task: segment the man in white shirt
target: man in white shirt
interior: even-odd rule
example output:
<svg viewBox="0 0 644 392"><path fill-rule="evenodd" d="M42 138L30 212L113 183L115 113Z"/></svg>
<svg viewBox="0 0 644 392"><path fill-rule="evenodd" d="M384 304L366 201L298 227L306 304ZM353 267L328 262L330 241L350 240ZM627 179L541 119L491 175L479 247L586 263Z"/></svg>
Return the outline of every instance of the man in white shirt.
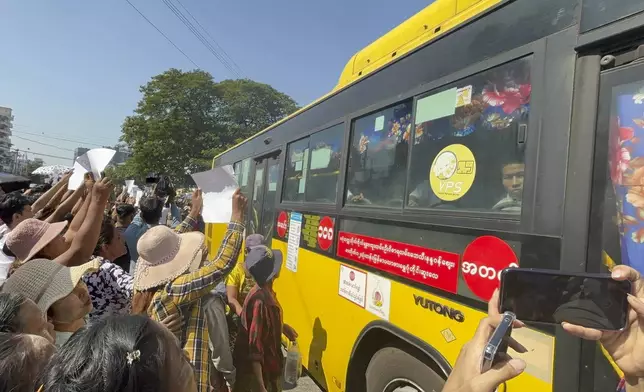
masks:
<svg viewBox="0 0 644 392"><path fill-rule="evenodd" d="M25 220L34 217L34 215L28 198L24 195L18 192L14 192L0 196L0 220L4 223L0 228L0 285L7 277L8 272L15 258L4 253L5 243L8 233L20 223Z"/></svg>

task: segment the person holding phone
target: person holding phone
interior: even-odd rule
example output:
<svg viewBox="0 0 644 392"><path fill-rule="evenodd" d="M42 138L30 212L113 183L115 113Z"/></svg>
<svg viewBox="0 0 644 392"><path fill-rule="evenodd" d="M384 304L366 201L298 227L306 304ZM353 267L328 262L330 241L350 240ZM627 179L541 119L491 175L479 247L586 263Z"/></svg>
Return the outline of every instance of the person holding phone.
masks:
<svg viewBox="0 0 644 392"><path fill-rule="evenodd" d="M463 346L452 371L444 387L442 392L494 392L503 383L520 375L526 369L526 363L520 359L514 359L505 354L501 361L485 372L481 372L481 360L485 347L497 326L501 323L503 315L499 313L499 294L497 289L488 303L488 317L482 319L472 339ZM510 337L508 343L515 351L521 353L527 352L526 348ZM524 326L523 322L515 321L512 328L520 328Z"/></svg>
<svg viewBox="0 0 644 392"><path fill-rule="evenodd" d="M620 331L603 331L579 326L568 323L562 323L564 330L573 335L588 340L599 341L611 356L616 364L624 373L624 378L620 384L618 391L633 392L644 391L644 281L639 272L628 266L621 265L615 267L611 273L613 279L619 281L630 281L632 285L632 290L627 299L630 306L626 328Z"/></svg>
<svg viewBox="0 0 644 392"><path fill-rule="evenodd" d="M603 331L562 322L563 329L573 335L586 340L599 341L625 375L618 388L617 392L644 392L644 280L639 272L630 267L621 265L614 268L611 275L615 281L631 281L632 290L627 299L630 306L626 327L620 331ZM503 383L517 377L525 370L526 364L521 360L507 358L487 372L481 373L480 368L481 355L486 344L502 317L499 313L499 295L496 291L488 304L488 317L482 320L472 340L464 345L453 369L442 392L493 392ZM519 352L525 350L517 342L511 339L509 345ZM517 320L512 328L520 328L524 324Z"/></svg>

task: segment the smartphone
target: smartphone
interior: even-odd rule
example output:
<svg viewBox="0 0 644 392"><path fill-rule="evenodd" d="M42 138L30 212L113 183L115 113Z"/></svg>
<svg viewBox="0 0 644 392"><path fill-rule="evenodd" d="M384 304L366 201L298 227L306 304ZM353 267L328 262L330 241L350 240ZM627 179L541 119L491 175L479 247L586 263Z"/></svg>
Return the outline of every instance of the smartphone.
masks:
<svg viewBox="0 0 644 392"><path fill-rule="evenodd" d="M500 312L510 311L514 313L518 320L535 323L556 324L566 322L594 329L615 331L625 328L628 316L629 307L626 295L631 292L631 281L614 281L609 274L572 274L549 270L510 268L501 272L500 305Z"/></svg>
<svg viewBox="0 0 644 392"><path fill-rule="evenodd" d="M486 372L500 360L500 354L507 353L508 341L512 331L512 326L517 317L511 312L505 312L503 315L502 320L493 333L485 347L481 363L481 373Z"/></svg>

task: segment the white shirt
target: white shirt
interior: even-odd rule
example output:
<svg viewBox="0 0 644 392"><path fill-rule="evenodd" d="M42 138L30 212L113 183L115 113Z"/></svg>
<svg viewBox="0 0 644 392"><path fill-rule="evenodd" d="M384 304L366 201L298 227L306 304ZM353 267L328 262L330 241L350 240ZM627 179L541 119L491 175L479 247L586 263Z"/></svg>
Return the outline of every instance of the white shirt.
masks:
<svg viewBox="0 0 644 392"><path fill-rule="evenodd" d="M4 247L8 234L11 230L6 226L8 225L4 224L0 228L0 284L4 282L6 279L11 266L15 259L7 255L2 251Z"/></svg>

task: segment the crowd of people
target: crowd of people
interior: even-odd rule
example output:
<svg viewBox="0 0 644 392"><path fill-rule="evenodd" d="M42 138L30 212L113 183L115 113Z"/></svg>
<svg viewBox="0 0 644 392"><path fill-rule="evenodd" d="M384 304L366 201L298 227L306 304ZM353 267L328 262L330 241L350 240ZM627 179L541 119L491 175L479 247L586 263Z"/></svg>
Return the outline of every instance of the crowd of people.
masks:
<svg viewBox="0 0 644 392"><path fill-rule="evenodd" d="M242 253L248 199L238 190L233 196L231 221L214 258L209 258L200 215L203 203L200 189L193 192L188 213L184 217L174 200L174 191L166 186L153 188L134 206L135 201L124 191L116 196L114 183L107 178L95 179L88 173L79 189L68 191L70 172L57 183L41 192L11 192L0 197L0 328L0 391L26 392L99 391L272 392L281 390L282 360L281 335L295 341L297 333L283 322L283 311L271 286L282 266L282 254L264 246L265 240L261 235L249 235Z"/></svg>
<svg viewBox="0 0 644 392"><path fill-rule="evenodd" d="M283 370L282 335L293 341L298 338L295 330L283 322L283 312L272 286L282 267L282 254L264 245L267 240L257 233L246 238L242 252L248 199L238 190L232 198L232 218L215 257L209 259L200 215L203 203L200 189L193 192L189 212L182 220L171 193L152 190L135 206L124 191L114 199L114 184L107 178L96 180L89 174L80 188L68 191L69 174L58 183L35 196L18 191L0 197L0 283L0 391L25 392L131 392L146 391L213 392L281 392ZM628 325L623 331L605 332L563 323L564 329L577 337L599 341L625 374L621 387L625 392L644 391L644 279L631 267L618 266L612 270L613 279L633 281L633 291L627 298L631 306ZM464 346L442 392L491 392L526 369L526 362L507 356L489 371L481 373L482 350L501 319L496 292L489 304L488 317L482 320L472 340ZM526 351L520 343L511 339L510 345L517 353ZM513 327L520 328L524 325L518 320Z"/></svg>

